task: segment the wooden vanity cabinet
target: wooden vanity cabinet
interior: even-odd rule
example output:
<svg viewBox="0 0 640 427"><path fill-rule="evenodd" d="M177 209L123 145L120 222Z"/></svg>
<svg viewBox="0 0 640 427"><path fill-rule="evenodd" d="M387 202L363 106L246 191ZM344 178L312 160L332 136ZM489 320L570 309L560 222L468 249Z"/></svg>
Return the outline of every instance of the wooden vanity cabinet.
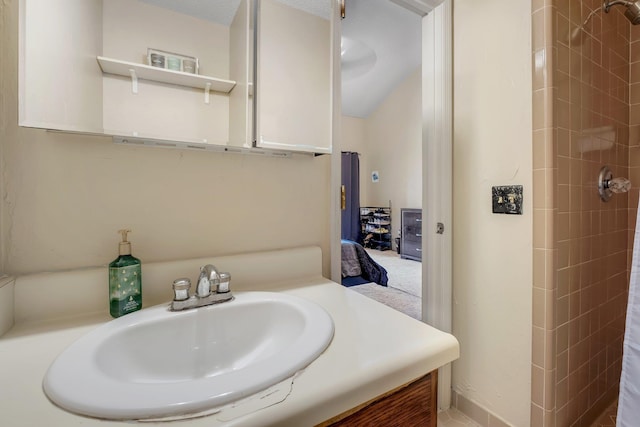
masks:
<svg viewBox="0 0 640 427"><path fill-rule="evenodd" d="M316 427L357 427L374 426L397 427L437 427L437 369L423 377L389 392L320 424Z"/></svg>

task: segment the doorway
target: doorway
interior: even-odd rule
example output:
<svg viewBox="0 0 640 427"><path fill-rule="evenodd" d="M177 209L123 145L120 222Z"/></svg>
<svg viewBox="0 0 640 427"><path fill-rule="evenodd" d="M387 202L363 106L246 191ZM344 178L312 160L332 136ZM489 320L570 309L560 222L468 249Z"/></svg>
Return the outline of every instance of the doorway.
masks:
<svg viewBox="0 0 640 427"><path fill-rule="evenodd" d="M342 239L349 240L341 245L360 245L359 251L365 250L367 257L360 256L361 263L373 263L370 268L385 269L388 280L355 279L360 269L345 269L346 263L351 267L351 259L343 261L342 284L420 320L421 318L422 270L420 264L420 237L410 258L399 252L404 229L402 212L408 208L420 213L422 205L422 152L421 45L422 17L388 0L349 0L346 4L346 16L342 23L341 51L342 109L342 184L346 190L346 209L342 210ZM360 168L359 179L354 180L345 168L353 164L353 160L359 161ZM345 256L354 253L354 248L342 248ZM365 271L370 266L363 265L361 270ZM422 235L418 230L413 237Z"/></svg>
<svg viewBox="0 0 640 427"><path fill-rule="evenodd" d="M422 179L423 236L422 287L423 322L447 332L452 332L452 159L452 128L453 124L452 109L452 0L415 1L407 0L388 0L400 4L410 4L416 7L422 17L422 55L424 59L422 69L422 161L424 173ZM340 156L333 155L331 169L332 196L331 201L331 278L338 283L341 279L340 211ZM340 84L334 85L333 146L334 153L340 152L345 125L342 121ZM451 368L449 364L439 370L438 403L440 410L449 408L451 401ZM338 24L334 30L334 44L340 53L341 28ZM340 67L334 67L334 81L340 82ZM337 52L334 61L341 61Z"/></svg>

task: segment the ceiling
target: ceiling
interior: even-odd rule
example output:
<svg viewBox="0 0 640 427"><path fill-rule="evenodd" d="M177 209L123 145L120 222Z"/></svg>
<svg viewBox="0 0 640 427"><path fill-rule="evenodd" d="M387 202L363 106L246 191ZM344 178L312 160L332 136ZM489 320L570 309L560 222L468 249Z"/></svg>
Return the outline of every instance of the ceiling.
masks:
<svg viewBox="0 0 640 427"><path fill-rule="evenodd" d="M342 113L349 116L367 118L393 90L396 86L421 65L421 15L418 9L422 9L422 14L440 0L366 0L346 0L346 17L342 22ZM147 3L228 26L232 21L241 0L140 0ZM330 0L277 0L290 5L328 19L330 12ZM400 6L396 3L404 4L408 9Z"/></svg>
<svg viewBox="0 0 640 427"><path fill-rule="evenodd" d="M388 0L346 0L346 16L342 23L343 44L342 49L342 113L347 116L367 118L393 90L399 84L410 74L421 66L422 58L421 46L422 32L421 16Z"/></svg>

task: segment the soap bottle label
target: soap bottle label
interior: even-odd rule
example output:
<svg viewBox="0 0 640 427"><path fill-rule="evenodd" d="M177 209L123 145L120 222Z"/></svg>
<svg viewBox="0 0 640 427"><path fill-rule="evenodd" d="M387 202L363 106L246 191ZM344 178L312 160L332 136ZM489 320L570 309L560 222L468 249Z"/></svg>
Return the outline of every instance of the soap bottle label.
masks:
<svg viewBox="0 0 640 427"><path fill-rule="evenodd" d="M110 291L110 312L113 317L118 317L123 315L140 309L142 304L141 289L141 282L140 265L134 265L122 267L112 267L109 269L110 279L109 281L112 285Z"/></svg>

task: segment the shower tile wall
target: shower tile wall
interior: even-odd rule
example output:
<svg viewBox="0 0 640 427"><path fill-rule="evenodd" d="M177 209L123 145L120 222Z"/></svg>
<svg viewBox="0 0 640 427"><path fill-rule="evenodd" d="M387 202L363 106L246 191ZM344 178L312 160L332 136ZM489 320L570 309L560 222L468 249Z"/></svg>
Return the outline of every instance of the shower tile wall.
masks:
<svg viewBox="0 0 640 427"><path fill-rule="evenodd" d="M616 195L607 203L600 201L595 184L601 166L608 165L616 176L629 176L640 184L640 44L630 42L636 33L617 7L608 14L599 11L593 14L582 30L578 30L592 11L601 7L601 0L532 0L533 91L534 251L532 379L532 426L589 426L617 395L620 370L627 287L629 250L633 244L629 234L636 214L629 207L637 207L638 195Z"/></svg>
<svg viewBox="0 0 640 427"><path fill-rule="evenodd" d="M630 274L631 262L631 257L633 249L633 237L636 224L637 210L639 202L640 174L640 25L631 27L630 62L630 101L629 154L629 178L632 182L633 187L629 194L629 219L628 268Z"/></svg>

